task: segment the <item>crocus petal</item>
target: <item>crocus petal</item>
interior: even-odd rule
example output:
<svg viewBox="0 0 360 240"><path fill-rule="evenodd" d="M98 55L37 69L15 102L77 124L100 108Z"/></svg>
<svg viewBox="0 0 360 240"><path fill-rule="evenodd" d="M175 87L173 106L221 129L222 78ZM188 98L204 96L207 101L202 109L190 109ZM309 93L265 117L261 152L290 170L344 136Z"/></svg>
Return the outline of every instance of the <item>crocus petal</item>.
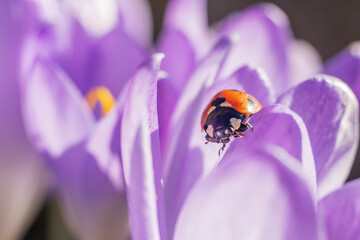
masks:
<svg viewBox="0 0 360 240"><path fill-rule="evenodd" d="M69 227L80 239L127 239L130 234L129 229L126 197L120 157L120 120L122 115L123 105L123 98L121 95L112 110L97 123L88 140L71 148L53 163L51 164L54 175L60 187L61 206Z"/></svg>
<svg viewBox="0 0 360 240"><path fill-rule="evenodd" d="M175 106L178 99L178 94L174 87L168 78L164 77L166 78L159 79L158 84L157 104L158 108L159 132L160 136L161 148L162 155L165 154L167 142L169 141L168 137L171 138L171 134L167 131L172 131L169 128L169 124L174 110L174 106Z"/></svg>
<svg viewBox="0 0 360 240"><path fill-rule="evenodd" d="M358 99L360 99L360 70L359 72L360 66L360 42L355 42L351 44L341 52L331 59L325 63L324 72L325 73L339 78L349 85L354 92Z"/></svg>
<svg viewBox="0 0 360 240"><path fill-rule="evenodd" d="M318 203L318 219L320 236L320 240L353 240L360 239L360 230L359 226L360 218L360 210L359 206L360 202L360 179L346 183L343 187L327 196Z"/></svg>
<svg viewBox="0 0 360 240"><path fill-rule="evenodd" d="M240 152L252 147L264 144L271 144L280 147L290 154L291 156L302 164L303 173L311 191L313 198L316 199L316 173L313 154L312 154L309 136L305 125L300 116L286 107L279 105L273 105L262 109L259 113L256 114L249 120L254 127L254 131L245 133L246 137L242 139L239 139L231 143L231 148ZM221 161L227 161L225 156Z"/></svg>
<svg viewBox="0 0 360 240"><path fill-rule="evenodd" d="M287 92L277 100L278 102L290 107L294 111L300 115L306 124L310 139L315 161L316 167L318 187L318 196L321 197L342 185L346 179L353 163L358 143L359 132L358 119L359 109L357 100L350 88L344 83L336 78L324 75L320 75L316 77L300 84Z"/></svg>
<svg viewBox="0 0 360 240"><path fill-rule="evenodd" d="M183 33L189 41L194 48L196 52L196 60L204 56L209 49L209 42L207 37L208 33L207 16L207 6L206 8L207 0L170 0L166 8L164 19L164 23L163 23L165 31L178 31Z"/></svg>
<svg viewBox="0 0 360 240"><path fill-rule="evenodd" d="M39 209L42 203L48 183L43 165L35 151L31 146L27 138L22 119L21 114L20 102L18 84L18 74L20 70L20 50L23 43L24 36L28 33L29 28L33 27L36 17L33 7L29 4L22 1L2 1L0 9L0 109L1 114L0 135L0 193L0 233L1 239L7 240L20 239L24 232L28 227Z"/></svg>
<svg viewBox="0 0 360 240"><path fill-rule="evenodd" d="M174 239L242 239L253 240L272 239L276 240L299 239L317 239L315 211L315 207L309 190L303 180L300 164L284 151L275 150L270 146L262 146L263 151L238 150L235 145L231 145L223 160L227 159L226 163L219 165L210 175L194 186L188 197L180 214L176 227ZM241 138L236 141L241 142Z"/></svg>
<svg viewBox="0 0 360 240"><path fill-rule="evenodd" d="M114 94L118 94L125 84L129 80L145 57L146 53L139 45L126 34L121 23L120 25L96 43L92 58L88 63L88 65L82 70L88 72L86 78L82 80L92 82L93 86L102 85L111 90ZM88 71L93 68L93 73Z"/></svg>
<svg viewBox="0 0 360 240"><path fill-rule="evenodd" d="M124 176L129 209L129 218L130 222L132 239L167 239L166 226L164 212L164 208L162 184L162 177L159 135L157 112L157 82L160 72L160 64L163 54L154 54L151 58L144 62L131 81L128 89L122 120L120 141L123 167Z"/></svg>
<svg viewBox="0 0 360 240"><path fill-rule="evenodd" d="M134 39L139 44L143 47L149 47L152 36L152 26L150 6L146 0L134 0L130 2L125 0L85 0L71 1L67 0L63 1L55 0L30 0L37 4L41 17L43 21L52 24L57 24L58 22L67 21L71 18L76 18L81 24L91 35L99 37L103 36L110 32L116 26L119 17L122 19L127 35Z"/></svg>
<svg viewBox="0 0 360 240"><path fill-rule="evenodd" d="M150 5L148 1L144 0L134 0L130 1L126 0L115 0L118 4L120 14L123 20L125 32L139 44L143 47L150 47L152 40L152 19Z"/></svg>
<svg viewBox="0 0 360 240"><path fill-rule="evenodd" d="M163 64L163 69L169 73L170 80L173 84L175 88L180 93L186 85L190 75L195 67L196 54L194 49L184 34L179 31L165 30L162 34L158 42L158 49L165 54L165 58Z"/></svg>
<svg viewBox="0 0 360 240"><path fill-rule="evenodd" d="M88 140L86 147L87 152L93 155L96 162L101 170L107 175L114 186L118 191L125 191L121 162L120 155L121 157L120 146L120 136L119 134L123 108L122 95L116 102L115 107L105 116L103 116L97 124Z"/></svg>
<svg viewBox="0 0 360 240"><path fill-rule="evenodd" d="M288 58L290 62L290 72L289 79L291 79L291 85L295 85L311 77L320 72L322 65L321 58L319 54L314 47L307 42L302 40L294 39L290 44L288 50Z"/></svg>
<svg viewBox="0 0 360 240"><path fill-rule="evenodd" d="M98 157L87 152L85 143L80 143L75 146L70 147L67 151L54 161L51 164L54 175L59 185L59 195L64 217L69 228L80 239L87 239L91 240L104 239L114 240L117 239L127 239L129 236L127 209L125 191L112 183L114 182L109 173L99 166Z"/></svg>
<svg viewBox="0 0 360 240"><path fill-rule="evenodd" d="M41 57L35 59L32 67L26 74L21 82L23 115L26 125L26 129L29 136L36 148L41 151L49 154L54 157L60 155L69 147L76 144L87 136L92 128L94 123L94 118L81 94L65 74L51 62Z"/></svg>
<svg viewBox="0 0 360 240"><path fill-rule="evenodd" d="M288 71L289 64L286 51L290 40L291 32L287 17L279 8L272 4L261 4L250 8L241 13L231 15L221 23L216 31L219 37L229 35L238 35L239 39L225 64L222 72L222 76L228 76L242 65L252 65L263 68L272 81L276 93L281 92L289 86Z"/></svg>
<svg viewBox="0 0 360 240"><path fill-rule="evenodd" d="M203 109L202 101L207 95L208 85L211 85L217 78L218 71L227 55L232 43L231 39L225 38L218 43L206 58L201 62L192 75L179 100L169 124L169 141L166 147L165 161L165 175L167 178L165 182L166 197L167 207L167 214L168 230L169 236L172 236L174 226L178 212L190 188L198 178L208 173L213 167L217 161L217 150L205 152L199 146L204 144L198 141L202 138L197 137L196 133L200 133L200 126L201 112ZM193 155L198 156L195 159ZM196 162L192 161L197 158Z"/></svg>
<svg viewBox="0 0 360 240"><path fill-rule="evenodd" d="M54 35L53 40L53 49L52 56L64 69L79 88L84 95L93 87L101 85L107 87L116 96L133 74L138 66L146 55L146 51L141 48L132 38L127 35L124 26L124 22L120 19L116 27L111 31L105 35L100 37L93 37L74 19L64 23L60 22L59 24L52 27L50 34Z"/></svg>

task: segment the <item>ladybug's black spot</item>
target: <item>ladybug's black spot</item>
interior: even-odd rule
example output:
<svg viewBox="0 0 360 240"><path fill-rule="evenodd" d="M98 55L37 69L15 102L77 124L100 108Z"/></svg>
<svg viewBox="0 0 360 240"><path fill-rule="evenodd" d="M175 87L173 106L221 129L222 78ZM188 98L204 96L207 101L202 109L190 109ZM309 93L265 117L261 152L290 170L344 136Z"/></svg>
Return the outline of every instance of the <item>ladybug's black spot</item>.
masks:
<svg viewBox="0 0 360 240"><path fill-rule="evenodd" d="M213 101L211 105L217 107L219 107L221 103L225 102L227 100L224 98L218 97L220 98L217 98Z"/></svg>
<svg viewBox="0 0 360 240"><path fill-rule="evenodd" d="M252 105L255 105L255 103L252 99L248 98L247 97L248 102Z"/></svg>

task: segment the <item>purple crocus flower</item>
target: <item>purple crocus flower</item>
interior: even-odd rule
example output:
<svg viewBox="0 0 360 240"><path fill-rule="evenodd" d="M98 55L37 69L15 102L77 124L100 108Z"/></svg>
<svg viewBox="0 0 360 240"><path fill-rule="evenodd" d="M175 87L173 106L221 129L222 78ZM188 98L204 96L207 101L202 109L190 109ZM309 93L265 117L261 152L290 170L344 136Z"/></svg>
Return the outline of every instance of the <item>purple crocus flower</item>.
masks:
<svg viewBox="0 0 360 240"><path fill-rule="evenodd" d="M138 22L149 22L148 12L136 18L128 12L147 10L147 5L141 1L131 3L124 2L114 3L116 8L115 27L107 29L100 24L100 28L91 28L82 21L81 13L88 11L87 5L73 6L60 1L53 11L62 11L56 15L61 20L51 23L51 17L46 15L48 9L44 7L45 12L40 12L44 3L38 3L38 23L23 45L22 77L20 85L23 114L29 137L34 145L43 155L56 181L63 214L70 229L81 239L123 239L129 236L128 219L124 180L120 158L120 147L119 122L122 116L124 97L122 93L117 100L113 97L121 92L126 94L128 81L147 54L143 49L148 47L151 34L148 28ZM102 15L96 7L94 13ZM136 74L143 76L143 69Z"/></svg>
<svg viewBox="0 0 360 240"><path fill-rule="evenodd" d="M21 116L18 85L17 85L20 62L19 54L24 35L28 32L33 23L34 11L30 4L20 4L16 1L2 1L0 9L0 107L1 114L0 135L0 189L1 193L0 200L0 222L1 220L0 233L1 239L16 239L20 238L30 221L41 205L47 185L45 170L42 165L38 155L31 146L26 136Z"/></svg>
<svg viewBox="0 0 360 240"><path fill-rule="evenodd" d="M135 34L129 26L144 20L127 15L129 5L119 4L119 22L113 30L99 37L89 36L81 17L68 9L65 24L41 25L39 32L29 36L24 48L23 78L20 84L23 114L29 137L36 148L44 154L47 164L58 183L62 209L69 226L80 239L165 239L319 239L329 239L333 236L356 236L358 229L350 224L341 224L341 229L331 230L338 220L333 217L343 209L349 209L356 204L356 197L349 188L356 188L356 182L342 187L353 161L358 141L358 101L349 87L339 79L326 75L312 76L321 69L317 53L307 44L293 39L286 16L275 5L261 4L231 16L209 31L206 22L206 1L172 0L167 7L164 26L157 48L164 53L163 68L160 66L163 54L153 54L148 59L142 49L148 47L138 38L140 30ZM257 98L265 108L250 119L255 129L244 139L234 140L220 157L217 153L220 146L204 144L205 140L199 126L202 110L215 93L224 89L237 89L245 91ZM95 118L92 111L103 111L109 102L115 105L106 115ZM100 84L119 96L114 101L98 88ZM344 199L341 206L334 206L337 197ZM351 221L358 218L358 213L347 217ZM90 107L92 99L98 102Z"/></svg>

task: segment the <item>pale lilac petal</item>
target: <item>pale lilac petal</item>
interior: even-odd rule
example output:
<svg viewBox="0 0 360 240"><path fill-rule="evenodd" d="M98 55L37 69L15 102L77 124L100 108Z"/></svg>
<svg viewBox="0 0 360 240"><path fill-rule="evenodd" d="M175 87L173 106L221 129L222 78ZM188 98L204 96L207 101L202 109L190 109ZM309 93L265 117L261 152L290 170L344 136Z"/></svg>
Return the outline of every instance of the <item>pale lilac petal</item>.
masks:
<svg viewBox="0 0 360 240"><path fill-rule="evenodd" d="M321 197L342 185L346 179L353 163L358 143L358 134L359 130L358 121L358 116L359 112L357 100L350 88L344 83L336 78L324 75L323 74L304 82L287 92L279 98L278 102L287 106L300 115L305 122L309 135L314 156L316 167L318 187L318 196Z"/></svg>
<svg viewBox="0 0 360 240"><path fill-rule="evenodd" d="M102 117L95 127L86 145L86 151L93 155L95 160L98 165L99 169L107 175L111 182L118 191L125 191L124 179L123 174L121 163L120 134L119 134L121 126L120 122L122 117L123 107L123 102L122 96L120 96L112 110L106 115Z"/></svg>
<svg viewBox="0 0 360 240"><path fill-rule="evenodd" d="M196 54L194 49L185 35L179 31L164 30L158 41L158 49L166 55L163 62L163 68L169 75L170 80L174 86L178 93L180 93L186 85L189 78L191 74L195 67Z"/></svg>
<svg viewBox="0 0 360 240"><path fill-rule="evenodd" d="M341 52L331 59L326 62L324 69L324 73L337 77L344 81L354 92L358 99L360 98L360 70L359 72L360 66L360 42L355 42L351 44Z"/></svg>
<svg viewBox="0 0 360 240"><path fill-rule="evenodd" d="M123 20L125 32L139 44L143 47L150 47L152 41L153 27L150 5L148 1L144 0L134 0L130 1L126 0L115 0L118 4L120 14Z"/></svg>
<svg viewBox="0 0 360 240"><path fill-rule="evenodd" d="M237 35L239 39L236 44L225 64L222 72L222 76L228 76L242 65L250 65L263 68L268 75L272 82L277 95L290 85L289 76L289 65L287 53L287 48L291 39L291 32L287 16L277 6L270 4L260 4L252 7L242 12L231 15L222 22L216 30L219 37L230 35Z"/></svg>
<svg viewBox="0 0 360 240"><path fill-rule="evenodd" d="M313 240L317 239L315 206L308 187L303 180L300 164L284 151L272 151L272 146L258 145L262 150L251 152L251 148L246 150L238 150L235 145L231 145L223 160L227 159L226 163L220 165L210 175L194 186L179 216L174 239L235 239L258 240L268 239L279 240L304 240L302 239Z"/></svg>
<svg viewBox="0 0 360 240"><path fill-rule="evenodd" d="M157 82L160 72L160 64L163 54L154 54L151 58L144 62L131 80L127 94L122 120L120 141L123 169L126 188L126 194L128 201L130 226L132 239L139 239L143 240L150 239L166 239L166 225L165 221L161 163L159 133L157 114Z"/></svg>
<svg viewBox="0 0 360 240"><path fill-rule="evenodd" d="M33 63L33 67L23 76L21 88L23 115L25 120L27 133L37 149L53 156L59 156L69 147L76 144L87 136L92 128L94 123L94 118L90 110L81 94L66 75L53 63L39 56Z"/></svg>
<svg viewBox="0 0 360 240"><path fill-rule="evenodd" d="M85 143L80 143L75 146L70 147L66 152L50 164L58 184L59 190L58 192L62 209L62 213L70 230L74 233L77 238L93 240L100 239L107 239L111 240L122 239L127 239L130 235L128 227L128 216L125 191L114 184L108 173L100 168L97 157L87 152Z"/></svg>
<svg viewBox="0 0 360 240"><path fill-rule="evenodd" d="M321 58L319 54L314 47L307 42L302 40L293 40L290 44L288 50L288 58L290 62L290 72L289 79L291 79L291 85L295 85L313 76L321 71L322 67L322 63Z"/></svg>
<svg viewBox="0 0 360 240"><path fill-rule="evenodd" d="M97 42L92 56L86 67L82 70L87 72L87 78L83 79L83 81L88 81L94 86L101 85L106 87L111 90L113 94L118 94L123 87L129 80L143 60L147 54L144 50L127 35L122 26L119 26L112 31ZM92 69L94 71L88 71Z"/></svg>
<svg viewBox="0 0 360 240"><path fill-rule="evenodd" d="M360 230L359 226L360 220L360 179L346 183L343 187L327 196L318 203L318 219L320 240L355 240L360 239Z"/></svg>
<svg viewBox="0 0 360 240"><path fill-rule="evenodd" d="M313 198L316 199L316 173L314 159L311 148L311 145L306 126L300 116L286 107L281 105L273 105L262 109L259 113L255 114L250 120L250 122L253 126L255 130L251 131L245 132L246 137L244 138L234 140L229 148L240 152L252 147L256 147L262 144L271 144L282 148L294 159L301 162L303 173L311 191ZM206 146L218 149L221 146L212 144L212 146ZM221 161L227 161L226 156L227 152Z"/></svg>
<svg viewBox="0 0 360 240"><path fill-rule="evenodd" d="M20 95L18 87L18 76L20 69L20 50L23 43L23 39L30 29L36 22L36 16L33 7L27 3L16 1L1 1L0 14L0 108L1 115L0 134L0 220L0 233L1 239L7 240L20 239L33 220L41 206L49 182L46 176L42 161L32 148L27 138L21 115L20 102Z"/></svg>
<svg viewBox="0 0 360 240"><path fill-rule="evenodd" d="M206 0L170 0L167 5L164 18L163 27L166 31L178 31L184 34L184 35L189 41L191 46L193 46L196 52L196 59L198 59L206 54L210 47L208 37L207 10L207 4Z"/></svg>
<svg viewBox="0 0 360 240"><path fill-rule="evenodd" d="M121 163L120 154L120 120L122 115L123 105L123 98L120 96L115 106L107 115L102 117L93 130L91 135L87 141L71 148L52 164L54 175L60 187L61 206L69 227L80 239L126 239L130 236L124 180Z"/></svg>
<svg viewBox="0 0 360 240"><path fill-rule="evenodd" d="M74 81L84 95L94 86L105 86L114 94L118 94L122 88L134 73L137 67L146 55L146 51L141 48L138 44L127 35L124 29L123 22L119 20L117 27L105 35L99 38L95 38L85 31L81 25L74 19L72 22L54 27L52 34L59 35L56 39L52 57L56 59ZM68 28L66 32L62 28Z"/></svg>
<svg viewBox="0 0 360 240"><path fill-rule="evenodd" d="M201 133L200 123L201 113L205 105L203 105L203 99L208 96L208 88L213 82L217 80L217 74L232 45L231 39L224 38L214 48L207 57L202 60L192 75L177 104L169 124L168 137L169 141L166 147L165 160L165 173L166 179L165 183L167 210L167 219L169 232L169 236L172 236L174 226L178 212L189 190L197 179L210 171L217 161L217 150L207 152L202 150L204 143L202 142L203 136L198 137Z"/></svg>
<svg viewBox="0 0 360 240"><path fill-rule="evenodd" d="M121 18L123 23L126 34L143 47L149 47L152 39L152 21L150 7L148 2L144 0L134 0L130 1L124 0L79 0L75 1L43 0L30 0L36 3L42 20L47 23L53 24L57 24L60 22L67 22L71 17L77 20L87 32L96 37L101 37L110 32L117 25L119 16Z"/></svg>
<svg viewBox="0 0 360 240"><path fill-rule="evenodd" d="M174 110L174 106L175 106L178 99L178 94L174 87L168 78L162 78L164 79L159 79L158 84L158 93L157 100L159 124L159 130L161 147L162 157L164 153L165 155L166 147L167 143L170 141L171 135L168 131L172 131L169 127L170 120Z"/></svg>

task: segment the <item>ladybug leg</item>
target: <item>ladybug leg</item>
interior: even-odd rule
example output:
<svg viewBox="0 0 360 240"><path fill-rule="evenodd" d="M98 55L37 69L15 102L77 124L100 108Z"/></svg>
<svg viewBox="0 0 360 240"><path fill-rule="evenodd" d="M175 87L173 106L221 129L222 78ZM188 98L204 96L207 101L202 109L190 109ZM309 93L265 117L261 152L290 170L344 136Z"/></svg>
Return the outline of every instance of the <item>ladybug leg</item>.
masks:
<svg viewBox="0 0 360 240"><path fill-rule="evenodd" d="M240 138L245 137L247 136L241 133L236 133L238 134L234 134L233 137L236 138Z"/></svg>
<svg viewBox="0 0 360 240"><path fill-rule="evenodd" d="M253 126L250 124L246 122L242 122L244 123L241 123L240 127L236 130L237 133L242 132L244 132L248 130L248 129L252 129L250 130L253 131Z"/></svg>
<svg viewBox="0 0 360 240"><path fill-rule="evenodd" d="M220 148L218 152L218 156L220 156L222 151L224 151L224 149L226 145L225 142L221 148Z"/></svg>
<svg viewBox="0 0 360 240"><path fill-rule="evenodd" d="M210 142L217 142L220 140L216 138L213 139L210 139L206 142L204 143L207 144Z"/></svg>
<svg viewBox="0 0 360 240"><path fill-rule="evenodd" d="M251 129L252 132L253 130L253 126L249 123L244 123L247 127Z"/></svg>

